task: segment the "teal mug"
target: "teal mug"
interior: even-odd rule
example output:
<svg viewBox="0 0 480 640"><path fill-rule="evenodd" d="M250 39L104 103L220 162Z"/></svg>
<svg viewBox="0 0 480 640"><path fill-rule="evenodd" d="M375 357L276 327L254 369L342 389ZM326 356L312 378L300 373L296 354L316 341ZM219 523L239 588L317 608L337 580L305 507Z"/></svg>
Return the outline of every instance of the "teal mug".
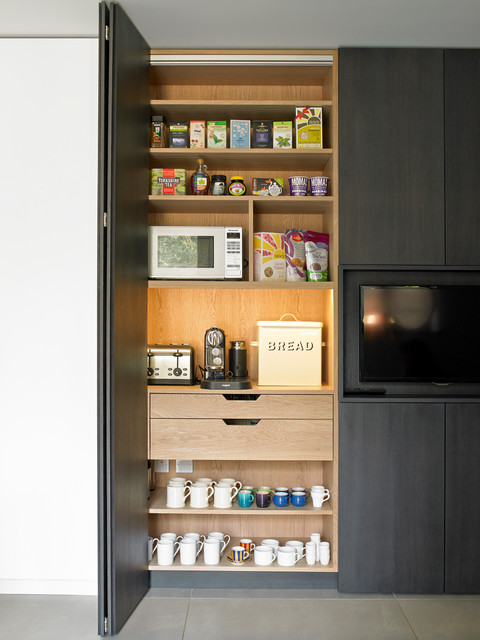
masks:
<svg viewBox="0 0 480 640"><path fill-rule="evenodd" d="M238 501L239 507L244 508L249 508L252 504L254 502L255 498L252 492L248 490L241 490L238 494Z"/></svg>

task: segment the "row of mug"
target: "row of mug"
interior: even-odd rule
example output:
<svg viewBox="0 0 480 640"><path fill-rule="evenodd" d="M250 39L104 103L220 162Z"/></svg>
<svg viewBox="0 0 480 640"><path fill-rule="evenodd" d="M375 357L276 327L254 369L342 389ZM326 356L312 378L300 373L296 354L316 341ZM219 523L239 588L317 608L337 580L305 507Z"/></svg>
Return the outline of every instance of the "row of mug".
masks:
<svg viewBox="0 0 480 640"><path fill-rule="evenodd" d="M282 545L275 539L264 539L258 546L251 539L245 538L240 539L239 544L232 547L228 553L227 560L234 565L244 564L253 558L255 564L262 566L268 566L276 561L279 566L293 566L304 557L308 565L313 565L317 562L325 566L329 564L330 558L329 542L321 541L320 533L313 533L307 543L297 540L291 540ZM149 538L149 557L151 558L156 550L158 566L168 566L172 565L177 554L179 554L180 564L188 566L195 565L197 558L203 549L204 565L218 565L224 552L230 541L230 536L221 532L211 532L206 536L196 533L188 533L183 536L178 536L174 533L164 533L158 538Z"/></svg>
<svg viewBox="0 0 480 640"><path fill-rule="evenodd" d="M230 508L236 497L240 508L249 508L255 501L257 508L267 508L271 503L279 507L285 507L289 504L298 507L302 507L311 499L314 507L321 507L325 501L330 498L330 491L321 485L314 485L309 492L303 487L295 487L291 489L284 487L279 487L275 489L265 486L256 489L252 486L243 486L241 482L231 478L224 478L216 482L209 478L200 478L194 482L181 478L172 478L167 485L167 508L183 508L188 497L192 508L207 508L211 499L213 498L213 506L217 508Z"/></svg>

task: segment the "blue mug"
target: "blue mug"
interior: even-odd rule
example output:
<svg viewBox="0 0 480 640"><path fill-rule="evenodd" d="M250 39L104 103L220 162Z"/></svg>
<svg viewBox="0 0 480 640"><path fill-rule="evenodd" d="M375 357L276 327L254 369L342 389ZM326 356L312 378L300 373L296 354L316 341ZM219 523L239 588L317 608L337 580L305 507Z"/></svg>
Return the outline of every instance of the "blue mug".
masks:
<svg viewBox="0 0 480 640"><path fill-rule="evenodd" d="M252 504L254 502L255 498L252 492L248 490L241 490L238 494L238 501L239 507L244 508L249 508Z"/></svg>
<svg viewBox="0 0 480 640"><path fill-rule="evenodd" d="M293 492L291 497L291 501L293 506L301 507L305 505L307 500L305 493L299 492Z"/></svg>
<svg viewBox="0 0 480 640"><path fill-rule="evenodd" d="M288 493L284 492L275 492L273 501L276 506L280 507L284 507L288 505L288 497L289 499Z"/></svg>

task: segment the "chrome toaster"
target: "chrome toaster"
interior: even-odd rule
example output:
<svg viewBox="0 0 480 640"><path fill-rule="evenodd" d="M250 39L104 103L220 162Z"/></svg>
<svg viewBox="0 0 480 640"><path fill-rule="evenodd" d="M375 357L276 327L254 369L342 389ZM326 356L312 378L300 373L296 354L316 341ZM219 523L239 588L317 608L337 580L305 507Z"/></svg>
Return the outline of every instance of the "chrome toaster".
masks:
<svg viewBox="0 0 480 640"><path fill-rule="evenodd" d="M147 374L148 384L153 385L195 385L195 380L194 355L193 347L187 344L176 344L164 345L156 344L148 347L147 352Z"/></svg>

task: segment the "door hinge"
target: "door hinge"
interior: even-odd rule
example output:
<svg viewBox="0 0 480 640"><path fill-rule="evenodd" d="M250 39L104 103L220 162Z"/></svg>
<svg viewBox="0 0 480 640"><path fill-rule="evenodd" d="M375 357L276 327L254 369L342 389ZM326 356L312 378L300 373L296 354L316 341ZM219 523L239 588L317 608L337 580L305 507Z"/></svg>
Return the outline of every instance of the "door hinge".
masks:
<svg viewBox="0 0 480 640"><path fill-rule="evenodd" d="M107 24L105 27L105 40L108 41L109 39L109 27Z"/></svg>
<svg viewBox="0 0 480 640"><path fill-rule="evenodd" d="M108 620L105 616L104 621L104 633L107 634L108 632Z"/></svg>
<svg viewBox="0 0 480 640"><path fill-rule="evenodd" d="M104 228L105 227L107 227L107 212L104 212L103 217Z"/></svg>

